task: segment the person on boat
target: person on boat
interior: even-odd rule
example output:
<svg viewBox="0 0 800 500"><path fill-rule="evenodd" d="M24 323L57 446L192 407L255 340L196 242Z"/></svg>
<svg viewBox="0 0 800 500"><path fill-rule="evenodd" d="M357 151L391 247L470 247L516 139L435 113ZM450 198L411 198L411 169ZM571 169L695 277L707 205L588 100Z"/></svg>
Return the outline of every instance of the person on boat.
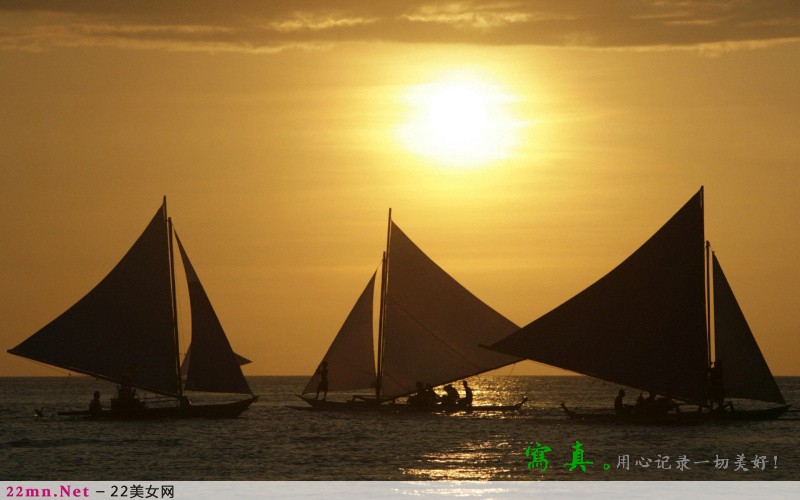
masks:
<svg viewBox="0 0 800 500"><path fill-rule="evenodd" d="M416 406L425 406L426 402L426 396L425 389L421 381L417 381L416 386L417 392L408 397L407 402L408 404Z"/></svg>
<svg viewBox="0 0 800 500"><path fill-rule="evenodd" d="M135 396L134 390L132 386L132 378L128 375L124 375L121 380L120 385L118 389L118 396L120 400L129 400L134 398Z"/></svg>
<svg viewBox="0 0 800 500"><path fill-rule="evenodd" d="M141 402L136 399L136 392L132 384L133 384L132 377L126 374L121 378L116 400L112 399L112 410L117 409L117 410L128 411L133 410L141 406Z"/></svg>
<svg viewBox="0 0 800 500"><path fill-rule="evenodd" d="M89 412L90 416L95 417L99 417L102 412L102 406L100 400L100 392L95 390L92 401L90 403L89 408Z"/></svg>
<svg viewBox="0 0 800 500"><path fill-rule="evenodd" d="M447 384L444 388L446 394L441 401L444 406L455 406L460 398L458 391L451 384Z"/></svg>
<svg viewBox="0 0 800 500"><path fill-rule="evenodd" d="M636 401L635 407L637 411L641 411L644 407L646 403L646 401L643 395L643 391L640 391L640 393Z"/></svg>
<svg viewBox="0 0 800 500"><path fill-rule="evenodd" d="M624 389L620 389L614 401L614 411L617 416L622 416L630 414L630 410L628 406L624 404L623 400L626 394Z"/></svg>
<svg viewBox="0 0 800 500"><path fill-rule="evenodd" d="M653 416L662 415L668 412L676 406L670 397L658 397L655 391L648 391L648 395L646 399L643 399L641 405L638 400L635 409L637 414Z"/></svg>
<svg viewBox="0 0 800 500"><path fill-rule="evenodd" d="M657 413L656 402L656 396L654 391L648 391L648 396L642 399L641 405L639 405L637 400L637 413L644 415L651 415Z"/></svg>
<svg viewBox="0 0 800 500"><path fill-rule="evenodd" d="M320 391L323 391L323 401L325 401L327 396L328 388L328 362L325 360L323 360L316 373L319 374L320 378L317 388L315 399L318 399Z"/></svg>
<svg viewBox="0 0 800 500"><path fill-rule="evenodd" d="M464 397L458 400L458 405L467 409L471 409L473 400L473 393L466 380L462 381L465 393Z"/></svg>
<svg viewBox="0 0 800 500"><path fill-rule="evenodd" d="M431 384L427 383L424 389L424 395L423 399L426 406L434 406L440 401L440 397L434 390Z"/></svg>
<svg viewBox="0 0 800 500"><path fill-rule="evenodd" d="M725 392L723 380L722 361L718 361L715 363L712 362L709 373L710 397L711 401L710 406L712 410L715 403L717 404L717 408L720 412L723 408Z"/></svg>

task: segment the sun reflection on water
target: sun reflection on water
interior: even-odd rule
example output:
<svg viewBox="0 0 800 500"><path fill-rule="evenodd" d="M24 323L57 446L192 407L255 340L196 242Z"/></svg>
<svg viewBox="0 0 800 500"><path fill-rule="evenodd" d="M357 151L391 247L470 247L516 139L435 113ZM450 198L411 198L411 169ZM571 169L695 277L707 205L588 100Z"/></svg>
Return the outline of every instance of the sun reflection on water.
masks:
<svg viewBox="0 0 800 500"><path fill-rule="evenodd" d="M514 488L502 486L492 485L487 486L486 482L469 481L471 482L456 481L452 483L444 483L440 482L434 483L416 482L418 483L405 483L402 488L394 490L398 493L409 496L428 497L432 496L453 497L470 497L491 498L495 496L505 497L510 493L514 491Z"/></svg>
<svg viewBox="0 0 800 500"><path fill-rule="evenodd" d="M415 479L426 480L489 480L508 476L511 471L507 467L500 465L509 452L509 447L508 443L489 440L484 441L460 443L448 451L425 453L418 457L419 468L404 469L403 473Z"/></svg>

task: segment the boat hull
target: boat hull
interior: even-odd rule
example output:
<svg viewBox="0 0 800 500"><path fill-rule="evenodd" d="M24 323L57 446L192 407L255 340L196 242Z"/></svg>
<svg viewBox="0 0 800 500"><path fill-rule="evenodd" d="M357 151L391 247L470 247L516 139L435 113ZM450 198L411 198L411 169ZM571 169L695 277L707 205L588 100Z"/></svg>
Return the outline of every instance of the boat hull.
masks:
<svg viewBox="0 0 800 500"><path fill-rule="evenodd" d="M611 413L577 413L569 409L562 403L562 407L570 419L587 422L630 425L695 425L708 422L743 421L756 421L773 420L778 418L787 411L790 405L786 405L774 408L755 410L746 410L703 412L665 413L661 414L630 414L618 415Z"/></svg>
<svg viewBox="0 0 800 500"><path fill-rule="evenodd" d="M222 418L235 418L248 409L251 404L256 401L258 397L253 397L245 400L228 403L203 405L148 407L140 407L132 410L104 409L99 415L93 415L87 410L80 411L58 412L59 416L79 416L99 420L141 420L205 418L209 419Z"/></svg>
<svg viewBox="0 0 800 500"><path fill-rule="evenodd" d="M722 413L714 412L706 415L713 420L730 420L751 421L772 420L777 419L787 411L791 405L784 405L782 406L767 409L751 410L740 410L726 411Z"/></svg>
<svg viewBox="0 0 800 500"><path fill-rule="evenodd" d="M328 401L298 395L299 398L306 402L309 406L288 406L293 409L310 411L359 412L409 413L421 413L494 412L515 411L520 409L528 398L523 398L521 402L511 405L476 405L471 407L449 406L436 405L431 407L410 405L402 403L378 403L374 400Z"/></svg>
<svg viewBox="0 0 800 500"><path fill-rule="evenodd" d="M645 425L668 426L688 426L701 424L709 420L702 415L688 413L680 414L648 415L618 415L611 413L576 413L569 410L568 415L571 420L587 423L597 424L618 425Z"/></svg>

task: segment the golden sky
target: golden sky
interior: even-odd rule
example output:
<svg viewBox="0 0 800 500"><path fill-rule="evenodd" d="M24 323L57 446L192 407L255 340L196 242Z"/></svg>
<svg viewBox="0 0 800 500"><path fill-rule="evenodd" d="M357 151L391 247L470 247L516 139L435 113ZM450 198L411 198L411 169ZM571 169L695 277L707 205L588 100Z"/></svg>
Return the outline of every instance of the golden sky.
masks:
<svg viewBox="0 0 800 500"><path fill-rule="evenodd" d="M707 232L766 359L776 375L800 375L800 258L800 140L800 4L792 1L685 2L673 1L390 2L264 1L126 2L92 0L83 2L15 1L0 3L0 361L0 375L55 375L59 371L5 353L72 305L105 276L143 230L166 193L172 217L235 350L254 361L244 371L252 375L311 374L379 261L385 242L387 208L392 207L395 222L437 263L484 301L523 326L583 290L631 254L704 184ZM528 362L515 367L513 373L565 373Z"/></svg>

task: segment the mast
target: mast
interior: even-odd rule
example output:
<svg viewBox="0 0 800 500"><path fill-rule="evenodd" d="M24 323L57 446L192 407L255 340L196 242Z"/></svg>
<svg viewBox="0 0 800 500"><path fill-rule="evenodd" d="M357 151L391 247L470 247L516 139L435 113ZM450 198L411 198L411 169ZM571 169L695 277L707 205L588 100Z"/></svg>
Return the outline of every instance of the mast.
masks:
<svg viewBox="0 0 800 500"><path fill-rule="evenodd" d="M707 341L707 354L708 366L710 369L711 363L711 323L712 319L711 312L711 285L712 287L710 276L711 267L710 256L711 253L710 248L710 242L706 241L705 249L706 255L706 309L707 321L706 325Z"/></svg>
<svg viewBox="0 0 800 500"><path fill-rule="evenodd" d="M387 240L386 249L383 254L382 265L382 277L380 294L379 315L379 323L377 355L377 374L375 391L377 403L381 395L382 381L382 369L383 347L384 325L386 306L386 294L388 287L388 266L390 257L389 252L391 233L391 208L389 208L387 231Z"/></svg>
<svg viewBox="0 0 800 500"><path fill-rule="evenodd" d="M180 357L178 331L177 304L175 274L173 239L174 230L171 218L167 216L168 228L168 245L170 272L171 293L173 317L173 339L175 356L174 363L174 372L176 377L177 391L179 400L182 399L182 382L180 372ZM164 196L164 212L166 217L166 196Z"/></svg>

